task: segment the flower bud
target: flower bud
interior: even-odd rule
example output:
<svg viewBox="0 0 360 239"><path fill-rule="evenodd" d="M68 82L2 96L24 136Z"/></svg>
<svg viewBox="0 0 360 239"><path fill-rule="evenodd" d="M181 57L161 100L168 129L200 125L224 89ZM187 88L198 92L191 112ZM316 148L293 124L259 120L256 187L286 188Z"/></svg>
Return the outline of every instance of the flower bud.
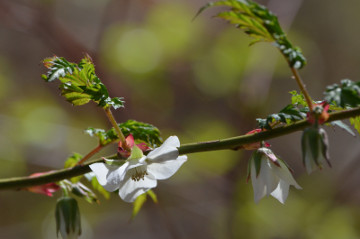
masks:
<svg viewBox="0 0 360 239"><path fill-rule="evenodd" d="M81 229L80 214L77 202L75 199L67 196L64 197L60 198L57 202L55 215L56 219L57 229L57 234L58 236L59 231L63 239L76 239L81 233Z"/></svg>
<svg viewBox="0 0 360 239"><path fill-rule="evenodd" d="M305 129L302 136L302 145L303 163L309 175L316 167L321 169L324 161L331 167L329 159L328 144L328 138L326 133L324 129L314 126Z"/></svg>
<svg viewBox="0 0 360 239"><path fill-rule="evenodd" d="M24 189L25 190L35 193L43 194L47 196L52 197L54 193L60 189L60 185L59 187L56 183L48 183L46 184L29 187ZM32 174L29 176L30 178L35 177L41 176L51 172L39 172L41 173L36 173Z"/></svg>

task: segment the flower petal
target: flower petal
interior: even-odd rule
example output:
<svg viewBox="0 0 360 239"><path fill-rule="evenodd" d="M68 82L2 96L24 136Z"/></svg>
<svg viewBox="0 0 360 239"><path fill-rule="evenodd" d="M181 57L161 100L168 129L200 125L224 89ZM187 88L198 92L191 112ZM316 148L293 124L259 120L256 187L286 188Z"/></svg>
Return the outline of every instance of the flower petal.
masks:
<svg viewBox="0 0 360 239"><path fill-rule="evenodd" d="M158 163L156 162L152 163L147 166L147 169L148 173L152 174L156 179L161 180L167 179L176 173L177 170L181 167L183 163L187 161L187 156L179 156L178 158L174 160L170 160Z"/></svg>
<svg viewBox="0 0 360 239"><path fill-rule="evenodd" d="M126 177L122 183L121 184L119 190L119 196L126 202L132 202L140 195L148 191L148 190L157 186L157 182L155 178L151 175L146 175L144 178L137 181L132 180L130 176Z"/></svg>
<svg viewBox="0 0 360 239"><path fill-rule="evenodd" d="M276 174L274 174L273 168L277 168L276 167L269 159L262 159L260 173L258 177L262 179L264 183L266 189L266 193L267 197L271 192L275 190L279 183L280 179Z"/></svg>
<svg viewBox="0 0 360 239"><path fill-rule="evenodd" d="M255 203L258 203L262 197L263 198L266 194L266 190L265 185L262 179L262 178L256 176L256 172L255 165L254 161L252 159L251 166L251 180L254 192L254 199Z"/></svg>
<svg viewBox="0 0 360 239"><path fill-rule="evenodd" d="M273 167L273 172L282 180L289 184L294 186L298 189L303 189L298 184L293 177L291 173L285 164L279 160L281 167Z"/></svg>
<svg viewBox="0 0 360 239"><path fill-rule="evenodd" d="M119 184L124 177L125 175L125 171L128 165L128 161L121 166L121 167L110 165L109 165L102 163L96 163L89 165L90 169L93 171L97 178L99 182L106 190L111 192L114 191L119 188Z"/></svg>
<svg viewBox="0 0 360 239"><path fill-rule="evenodd" d="M181 146L180 145L180 142L177 136L170 136L160 147L156 148L147 155L147 158L150 160L159 162L169 160L175 159L178 157L179 153L177 147Z"/></svg>
<svg viewBox="0 0 360 239"><path fill-rule="evenodd" d="M283 204L284 204L286 199L287 199L289 190L289 184L283 180L280 180L280 181L277 187L271 194L276 199Z"/></svg>

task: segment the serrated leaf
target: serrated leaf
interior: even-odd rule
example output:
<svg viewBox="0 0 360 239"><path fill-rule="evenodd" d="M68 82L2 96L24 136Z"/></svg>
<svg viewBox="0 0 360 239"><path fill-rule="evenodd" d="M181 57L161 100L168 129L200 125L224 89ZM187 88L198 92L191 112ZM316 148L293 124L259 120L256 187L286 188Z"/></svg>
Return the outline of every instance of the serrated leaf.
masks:
<svg viewBox="0 0 360 239"><path fill-rule="evenodd" d="M288 92L292 95L291 99L291 103L294 105L306 107L307 105L306 101L303 95L304 94L300 94L296 91L292 91Z"/></svg>
<svg viewBox="0 0 360 239"><path fill-rule="evenodd" d="M106 87L95 74L95 68L90 57L86 56L81 60L79 64L68 62L65 58L54 56L54 57L45 59L44 64L49 70L46 75L42 75L43 79L49 82L58 79L61 83L59 87L62 95L66 98L66 100L76 106L84 105L90 101L94 101L99 106L105 108L112 107L116 109L124 106L124 102L121 97L110 98Z"/></svg>
<svg viewBox="0 0 360 239"><path fill-rule="evenodd" d="M71 63L66 60L65 58L61 57L53 56L55 57L47 58L43 61L44 66L49 69L49 70L46 75L42 75L42 77L45 81L50 82L54 80L64 76L67 74L72 74L72 73L76 68L76 64Z"/></svg>
<svg viewBox="0 0 360 239"><path fill-rule="evenodd" d="M280 25L276 16L265 7L250 0L223 0L221 1L211 2L200 8L195 17L196 17L202 12L210 7L221 6L229 7L229 10L220 12L215 16L226 20L237 27L242 30L251 37L255 39L251 44L262 41L269 42L273 42L275 47L277 47L287 60L290 66L299 69L303 67L306 63L306 60L298 47L294 47L287 38Z"/></svg>
<svg viewBox="0 0 360 239"><path fill-rule="evenodd" d="M136 121L134 120L129 120L125 122L120 124L119 125L119 126L126 137L127 135L132 134L135 140L142 141L146 143L150 146L155 148L156 147L162 144L162 139L160 135L160 132L158 128L150 124Z"/></svg>
<svg viewBox="0 0 360 239"><path fill-rule="evenodd" d="M138 141L144 142L150 146L154 148L162 144L162 140L159 129L151 124L140 122L133 120L129 120L119 124L119 126L123 133L126 137L131 134L132 134L135 140ZM118 140L118 136L114 128L107 131L103 129L99 129L90 127L84 131L92 137L94 136L99 139L99 144L103 146Z"/></svg>
<svg viewBox="0 0 360 239"><path fill-rule="evenodd" d="M324 92L326 101L333 104L337 106L340 106L344 108L349 107L355 107L360 105L360 81L358 82L354 82L348 79L344 79L346 80L342 80L340 85L336 84L327 87L326 91Z"/></svg>
<svg viewBox="0 0 360 239"><path fill-rule="evenodd" d="M308 110L308 108L299 108L292 104L289 104L278 113L272 114L271 114L265 119L259 119L261 118L256 119L259 127L262 128L268 129L272 129L274 125L278 125L280 123L289 124L303 119L306 118L306 113Z"/></svg>

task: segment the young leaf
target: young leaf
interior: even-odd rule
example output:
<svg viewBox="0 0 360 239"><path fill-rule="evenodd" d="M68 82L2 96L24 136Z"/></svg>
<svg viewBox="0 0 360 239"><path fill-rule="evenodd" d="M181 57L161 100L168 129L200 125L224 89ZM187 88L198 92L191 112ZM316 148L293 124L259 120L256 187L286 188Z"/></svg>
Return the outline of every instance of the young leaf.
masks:
<svg viewBox="0 0 360 239"><path fill-rule="evenodd" d="M353 125L354 127L358 132L360 135L360 118L358 115L357 117L351 118L349 119L352 126Z"/></svg>
<svg viewBox="0 0 360 239"><path fill-rule="evenodd" d="M72 72L76 69L77 65L73 63L68 62L65 58L61 57L57 57L55 56L51 58L46 58L43 62L45 67L49 69L49 70L46 75L42 75L42 77L45 81L50 82L61 77L63 77L67 74L72 74Z"/></svg>
<svg viewBox="0 0 360 239"><path fill-rule="evenodd" d="M341 81L341 85L335 84L328 86L324 94L325 94L325 100L337 106L340 106L344 108L349 107L355 107L360 105L360 81L358 82L354 82L348 79L345 79Z"/></svg>
<svg viewBox="0 0 360 239"><path fill-rule="evenodd" d="M306 101L303 95L304 94L300 94L296 92L298 91L290 91L289 93L292 95L291 100L291 102L293 105L306 107L307 105Z"/></svg>
<svg viewBox="0 0 360 239"><path fill-rule="evenodd" d="M287 38L280 25L276 16L265 7L250 0L221 0L219 1L209 3L200 9L196 16L208 8L216 6L221 6L230 7L229 10L218 13L216 17L224 19L233 24L238 28L243 30L243 31L255 40L251 44L262 41L267 42L272 42L275 47L277 47L287 60L290 66L299 69L303 67L306 63L306 59L302 54L300 49L293 46Z"/></svg>
<svg viewBox="0 0 360 239"><path fill-rule="evenodd" d="M82 155L77 153L72 153L74 154L69 157L68 158L65 162L65 163L64 167L67 168L74 167L78 162L79 161L81 160L83 156Z"/></svg>
<svg viewBox="0 0 360 239"><path fill-rule="evenodd" d="M95 74L95 68L89 56L85 56L78 64L68 62L65 58L54 56L54 57L45 59L44 64L49 70L46 75L41 76L43 79L48 82L58 79L61 83L59 87L62 95L66 98L66 100L76 106L84 105L90 101L93 101L103 108L112 107L116 109L124 106L122 99L118 97L110 98L106 87Z"/></svg>

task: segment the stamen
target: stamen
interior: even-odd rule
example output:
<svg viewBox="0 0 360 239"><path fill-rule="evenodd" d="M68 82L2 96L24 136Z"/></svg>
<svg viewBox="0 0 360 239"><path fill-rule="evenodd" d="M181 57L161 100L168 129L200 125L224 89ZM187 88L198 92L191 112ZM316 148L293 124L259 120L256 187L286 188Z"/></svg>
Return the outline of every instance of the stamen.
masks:
<svg viewBox="0 0 360 239"><path fill-rule="evenodd" d="M135 168L134 168L130 170L129 171L130 175L131 173L131 179L134 181L140 181L141 179L144 180L145 175L148 175L146 168L146 166L140 166Z"/></svg>

